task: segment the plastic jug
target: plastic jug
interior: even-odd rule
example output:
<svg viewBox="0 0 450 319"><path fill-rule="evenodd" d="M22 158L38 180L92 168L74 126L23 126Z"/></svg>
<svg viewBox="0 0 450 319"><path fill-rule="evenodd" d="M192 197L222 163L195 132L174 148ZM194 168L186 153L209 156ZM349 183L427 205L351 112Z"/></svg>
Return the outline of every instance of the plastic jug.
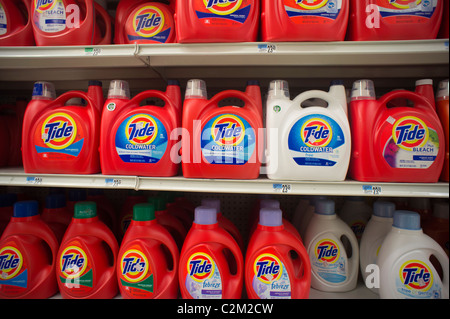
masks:
<svg viewBox="0 0 450 319"><path fill-rule="evenodd" d="M177 175L179 167L178 154L173 153L178 140L169 137L173 130L181 126L181 93L178 81L169 81L165 92L154 90L144 91L128 101L129 91L126 81L112 81L102 116L102 130L100 148L101 165L103 174L108 175L168 176ZM152 102L144 106L140 106L141 102L152 98L161 100L166 104L162 107L157 106Z"/></svg>
<svg viewBox="0 0 450 319"><path fill-rule="evenodd" d="M281 42L292 41L343 41L345 37L347 28L349 12L349 0L302 1L292 0L262 0L261 29L262 37L262 41L277 41Z"/></svg>
<svg viewBox="0 0 450 319"><path fill-rule="evenodd" d="M0 46L34 46L35 42L32 27L31 2L27 0L0 0Z"/></svg>
<svg viewBox="0 0 450 319"><path fill-rule="evenodd" d="M180 255L179 274L179 280L181 297L185 299L240 299L242 292L244 263L242 253L237 243L227 231L220 227L217 221L217 214L214 208L200 206L195 209L195 219L185 241Z"/></svg>
<svg viewBox="0 0 450 319"><path fill-rule="evenodd" d="M350 0L350 13L348 31L347 36L349 40L364 41L379 40L406 40L435 39L438 33L442 19L443 5L444 0L430 1L417 1L413 0L399 1L375 0Z"/></svg>
<svg viewBox="0 0 450 319"><path fill-rule="evenodd" d="M133 209L133 217L125 235L118 254L117 272L120 291L123 298L142 299L176 299L178 296L178 275L179 253L178 247L169 232L156 221L155 212L153 205L144 203L135 205Z"/></svg>
<svg viewBox="0 0 450 319"><path fill-rule="evenodd" d="M445 153L443 169L440 178L441 181L449 182L449 145L450 141L449 132L449 95L450 97L449 88L449 83L448 79L439 83L436 100L437 111L444 131L445 139Z"/></svg>
<svg viewBox="0 0 450 319"><path fill-rule="evenodd" d="M116 271L116 264L119 247L117 242L111 230L102 222L99 219L96 212L96 204L93 202L78 202L75 206L74 216L65 234L58 251L56 272L59 289L62 297L66 299L109 299L115 297L118 292L118 285Z"/></svg>
<svg viewBox="0 0 450 319"><path fill-rule="evenodd" d="M175 24L177 31L178 42L181 43L246 42L255 42L258 34L260 13L260 0L255 0L187 0L176 2Z"/></svg>
<svg viewBox="0 0 450 319"><path fill-rule="evenodd" d="M334 202L330 200L317 201L315 212L308 226L305 237L304 243L309 255L311 266L311 287L318 290L326 292L345 292L350 291L356 288L359 270L359 248L357 239L350 227L337 216L335 212ZM342 237L346 238L350 245L351 251L346 251Z"/></svg>
<svg viewBox="0 0 450 319"><path fill-rule="evenodd" d="M423 223L423 232L429 236L437 242L444 250L449 257L449 205L448 201L444 202L438 202L434 203L433 208L433 212L431 218L427 221Z"/></svg>
<svg viewBox="0 0 450 319"><path fill-rule="evenodd" d="M371 217L372 213L372 209L366 202L364 197L352 196L346 198L342 207L338 213L338 215L342 220L348 224L355 234L356 238L360 241L363 234L368 221Z"/></svg>
<svg viewBox="0 0 450 319"><path fill-rule="evenodd" d="M449 259L441 246L428 236L423 233L420 222L420 217L418 213L409 211L396 211L394 214L394 220L391 230L387 235L382 245L378 256L377 263L379 267L380 279L380 287L379 292L382 299L449 299ZM432 255L437 259L444 272L442 279L438 274L430 259Z"/></svg>
<svg viewBox="0 0 450 319"><path fill-rule="evenodd" d="M266 107L267 176L271 179L328 181L341 181L346 178L350 157L351 146L350 129L347 114L347 106L345 88L341 81L332 81L329 92L315 90L307 91L297 96L294 100L290 100L288 82L280 80L275 80L270 83ZM319 101L325 101L328 106L322 107ZM312 102L310 107L305 107L308 102Z"/></svg>
<svg viewBox="0 0 450 319"><path fill-rule="evenodd" d="M250 239L246 255L245 264L245 282L247 294L250 299L307 299L309 295L311 280L311 266L309 257L301 240L284 227L281 209L263 208L260 212L259 222L257 228Z"/></svg>
<svg viewBox="0 0 450 319"><path fill-rule="evenodd" d="M45 199L45 205L41 215L42 220L52 229L59 243L61 243L66 230L71 222L73 214L68 209L66 205L66 199L64 194L61 193L49 194Z"/></svg>
<svg viewBox="0 0 450 319"><path fill-rule="evenodd" d="M407 182L430 183L437 182L441 173L444 159L445 148L443 144L445 140L442 127L434 106L434 97L432 85L432 80L417 80L415 93L405 90L395 90L376 100L374 85L371 80L357 80L353 85L350 107L350 118L353 148L349 171L352 178L359 181L384 182ZM405 103L401 106L397 105L393 107L388 106L392 100L398 101L404 99L414 102L414 106L410 107Z"/></svg>
<svg viewBox="0 0 450 319"><path fill-rule="evenodd" d="M58 248L58 242L53 232L47 224L41 220L38 210L38 201L21 201L14 204L14 214L0 239L0 270L2 275L0 277L0 299L46 299L56 294L58 290L55 272L56 256Z"/></svg>
<svg viewBox="0 0 450 319"><path fill-rule="evenodd" d="M188 81L183 108L182 161L183 177L194 178L247 179L255 179L259 176L261 164L263 139L258 132L263 128L262 117L262 104L259 84L255 81L249 81L245 92L234 90L221 91L209 100L207 98L206 85L203 80L194 79ZM232 98L241 100L246 104L241 108L234 105L220 107L219 103L223 100Z"/></svg>
<svg viewBox="0 0 450 319"><path fill-rule="evenodd" d="M77 174L91 174L100 172L100 162L98 153L100 132L100 116L94 102L86 93L79 91L70 91L63 94L54 100L48 99L48 92L44 92L43 88L49 84L36 83L33 93L33 99L28 105L25 112L22 139L22 154L25 173ZM71 98L80 98L86 101L87 106L65 105Z"/></svg>

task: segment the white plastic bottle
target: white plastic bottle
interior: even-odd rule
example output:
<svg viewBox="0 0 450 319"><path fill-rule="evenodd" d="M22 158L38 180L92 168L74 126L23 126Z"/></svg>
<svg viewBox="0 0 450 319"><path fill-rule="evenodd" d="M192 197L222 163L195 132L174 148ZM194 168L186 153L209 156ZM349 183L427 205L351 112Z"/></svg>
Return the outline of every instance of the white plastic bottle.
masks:
<svg viewBox="0 0 450 319"><path fill-rule="evenodd" d="M338 214L341 219L348 224L355 234L355 235L359 242L360 240L368 221L371 217L372 213L372 209L369 204L367 204L364 197L354 196L346 197L346 198L342 207Z"/></svg>
<svg viewBox="0 0 450 319"><path fill-rule="evenodd" d="M271 179L324 181L343 181L346 177L350 160L351 142L350 129L348 119L345 87L341 82L335 81L331 84L329 92L314 90L304 92L291 101L290 97L288 83L281 80L274 80L270 84L266 106L267 148L267 176Z"/></svg>
<svg viewBox="0 0 450 319"><path fill-rule="evenodd" d="M356 288L359 268L359 251L357 239L349 226L336 215L334 203L332 200L321 200L316 203L316 210L310 222L306 232L305 245L307 249L311 264L312 271L311 282L311 287L318 290L326 292L346 292ZM347 253L341 240L344 236L351 243L351 252Z"/></svg>
<svg viewBox="0 0 450 319"><path fill-rule="evenodd" d="M396 211L394 214L393 226L383 242L377 261L380 273L380 298L387 299L409 299L413 298L422 299L445 299L449 298L449 259L440 245L423 232L421 227L419 214L411 211ZM443 277L441 278L430 260L432 255L437 259L443 270Z"/></svg>
<svg viewBox="0 0 450 319"><path fill-rule="evenodd" d="M393 220L393 216L395 209L395 204L391 202L378 200L373 204L373 214L366 226L360 242L360 266L361 272L364 282L369 289L378 295L379 278L372 277L372 274L376 274L377 257L383 241L392 228Z"/></svg>

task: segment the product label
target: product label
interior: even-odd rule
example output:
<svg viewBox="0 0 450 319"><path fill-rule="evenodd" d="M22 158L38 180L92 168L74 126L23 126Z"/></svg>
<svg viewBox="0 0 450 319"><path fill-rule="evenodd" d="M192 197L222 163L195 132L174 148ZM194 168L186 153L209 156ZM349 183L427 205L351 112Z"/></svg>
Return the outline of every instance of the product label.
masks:
<svg viewBox="0 0 450 319"><path fill-rule="evenodd" d="M377 0L376 2L381 18L383 18L385 23L391 24L420 23L426 23L433 15L436 9L439 0Z"/></svg>
<svg viewBox="0 0 450 319"><path fill-rule="evenodd" d="M66 28L66 9L62 0L34 0L33 3L35 9L34 14L33 21L36 26L41 30L45 32L52 33L61 31Z"/></svg>
<svg viewBox="0 0 450 319"><path fill-rule="evenodd" d="M156 6L147 5L138 9L127 23L126 30L127 36L129 41L138 40L146 40L164 43L168 40L171 30L169 22L166 18L163 11Z"/></svg>
<svg viewBox="0 0 450 319"><path fill-rule="evenodd" d="M284 0L284 7L287 14L291 21L297 24L323 24L335 22L333 21L337 19L342 7L342 0Z"/></svg>
<svg viewBox="0 0 450 319"><path fill-rule="evenodd" d="M198 252L192 254L189 258L185 267L187 267L187 274L185 284L187 290L194 299L222 299L222 279L218 268L213 258L207 254L202 252Z"/></svg>
<svg viewBox="0 0 450 319"><path fill-rule="evenodd" d="M291 299L291 285L288 272L286 268L279 258L272 254L264 253L255 258L253 265L253 276L252 287L254 291L259 297L261 299Z"/></svg>
<svg viewBox="0 0 450 319"><path fill-rule="evenodd" d="M120 272L118 276L123 289L129 294L127 295L137 298L152 298L155 290L154 275L147 258L139 245L134 245L123 254L120 258Z"/></svg>
<svg viewBox="0 0 450 319"><path fill-rule="evenodd" d="M198 0L194 2L194 9L199 20L205 25L227 27L239 26L246 22L250 14L252 2L251 0Z"/></svg>
<svg viewBox="0 0 450 319"><path fill-rule="evenodd" d="M13 242L8 242L6 245L0 248L0 292L5 295L14 296L21 294L27 289L28 281L28 267L20 251Z"/></svg>
<svg viewBox="0 0 450 319"><path fill-rule="evenodd" d="M66 289L70 289L72 293L81 294L89 293L93 288L93 280L94 282L92 264L84 250L79 246L81 246L77 240L69 244L67 248L64 249L60 257L58 273L59 279Z"/></svg>
<svg viewBox="0 0 450 319"><path fill-rule="evenodd" d="M0 35L3 35L7 33L7 19L5 10L0 2Z"/></svg>
<svg viewBox="0 0 450 319"><path fill-rule="evenodd" d="M394 168L403 168L426 169L430 167L436 159L439 151L440 142L436 131L419 118L411 116L407 116L396 120L390 117L384 124L381 131L381 152L384 158L389 165Z"/></svg>
<svg viewBox="0 0 450 319"><path fill-rule="evenodd" d="M339 245L342 243L336 239L323 238L325 239L320 239L313 243L309 252L312 269L322 280L330 283L337 284L345 282L348 277L348 262L346 253L344 247Z"/></svg>
<svg viewBox="0 0 450 319"><path fill-rule="evenodd" d="M223 114L214 117L207 122L202 129L201 140L201 146L203 155L207 162L211 164L236 165L243 165L247 163L255 151L256 145L256 138L255 131L245 119L235 114Z"/></svg>
<svg viewBox="0 0 450 319"><path fill-rule="evenodd" d="M127 163L142 163L151 164L159 162L166 152L168 141L168 137L167 130L159 119L153 116L144 113L140 113L128 117L121 123L116 133L115 142L116 150L121 160Z"/></svg>
<svg viewBox="0 0 450 319"><path fill-rule="evenodd" d="M345 139L343 131L337 122L328 116L319 114L314 114L303 117L294 124L290 131L288 139L288 147L290 151L290 155L298 166L320 166L331 167L336 165L344 156Z"/></svg>
<svg viewBox="0 0 450 319"><path fill-rule="evenodd" d="M439 280L435 280L435 276L433 273L432 267L426 263L420 260L409 260L400 265L399 274L395 283L397 292L407 298L442 299L442 288Z"/></svg>
<svg viewBox="0 0 450 319"><path fill-rule="evenodd" d="M48 116L38 123L37 129L34 135L34 142L37 153L42 159L59 161L72 160L78 157L83 148L85 134L81 125L73 117L66 113L62 112L58 112Z"/></svg>

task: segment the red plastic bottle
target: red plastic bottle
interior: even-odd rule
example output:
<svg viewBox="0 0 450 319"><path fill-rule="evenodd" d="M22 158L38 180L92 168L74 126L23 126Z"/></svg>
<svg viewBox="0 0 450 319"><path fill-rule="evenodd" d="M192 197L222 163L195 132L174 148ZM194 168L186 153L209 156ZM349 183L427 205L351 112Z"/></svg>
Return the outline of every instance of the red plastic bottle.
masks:
<svg viewBox="0 0 450 319"><path fill-rule="evenodd" d="M388 93L376 100L373 82L369 80L361 80L354 83L352 93L352 99L350 105L350 121L352 137L352 153L349 172L352 178L359 181L386 182L432 183L438 181L443 166L445 149L444 143L445 139L442 127L434 106L434 97L432 85L432 80L420 80L416 82L416 92L397 90ZM408 99L414 103L413 107L404 106L388 107L390 100Z"/></svg>
<svg viewBox="0 0 450 319"><path fill-rule="evenodd" d="M178 155L174 150L178 139L170 138L172 131L180 127L179 121L181 110L181 93L178 81L169 81L166 92L151 90L145 91L139 94L132 99L128 101L129 91L128 86L122 81L112 81L102 116L100 152L102 172L106 175L173 176L178 173L179 165L177 161ZM161 100L166 104L161 108L153 104L140 106L141 102L152 98Z"/></svg>
<svg viewBox="0 0 450 319"><path fill-rule="evenodd" d="M410 40L429 39L436 39L442 19L443 5L444 0L430 1L425 1L407 0L401 1L379 0L350 0L350 13L348 31L347 36L349 40L362 41Z"/></svg>
<svg viewBox="0 0 450 319"><path fill-rule="evenodd" d="M0 46L34 46L35 44L32 27L31 1L27 0L0 0Z"/></svg>
<svg viewBox="0 0 450 319"><path fill-rule="evenodd" d="M132 219L133 213L133 208L136 204L145 203L147 202L147 197L141 192L143 191L138 191L130 190L122 206L119 214L118 221L117 225L118 229L116 232L119 240L122 240L127 230Z"/></svg>
<svg viewBox="0 0 450 319"><path fill-rule="evenodd" d="M33 99L28 105L25 112L22 139L22 154L25 173L77 174L91 174L100 172L99 148L100 128L100 116L94 102L86 93L79 91L70 91L63 94L54 100L35 99L35 95L40 96L47 96L42 91L42 83L37 83L33 92ZM87 106L65 105L71 98L79 98L86 101Z"/></svg>
<svg viewBox="0 0 450 319"><path fill-rule="evenodd" d="M115 297L118 292L118 286L116 272L116 264L119 247L117 241L112 232L104 223L100 221L96 213L96 204L93 202L80 202L75 205L74 217L65 234L57 255L56 275L60 292L63 298L70 299L109 299Z"/></svg>
<svg viewBox="0 0 450 319"><path fill-rule="evenodd" d="M166 199L166 204L167 212L172 215L179 219L187 230L191 228L193 220L194 212L195 208L193 204L181 194L176 192L165 192L159 195Z"/></svg>
<svg viewBox="0 0 450 319"><path fill-rule="evenodd" d="M17 195L12 193L6 193L4 194L0 194L0 237L13 216L14 210L14 203L17 202Z"/></svg>
<svg viewBox="0 0 450 319"><path fill-rule="evenodd" d="M449 158L450 141L449 130L449 98L450 94L449 87L449 83L448 79L440 82L439 85L438 90L436 98L437 111L444 131L445 139L445 153L443 169L440 178L442 181L449 182L449 167L450 163Z"/></svg>
<svg viewBox="0 0 450 319"><path fill-rule="evenodd" d="M220 227L217 221L217 214L214 208L200 206L196 208L194 223L187 236L180 255L179 276L180 289L182 298L187 299L239 299L242 293L244 264L242 253L237 243L227 231Z"/></svg>
<svg viewBox="0 0 450 319"><path fill-rule="evenodd" d="M0 240L0 272L3 274L0 277L0 299L43 299L48 298L56 294L58 290L56 279L55 270L56 256L58 248L58 242L53 232L47 224L41 220L38 210L38 201L21 201L14 204L14 214L10 222L4 232Z"/></svg>
<svg viewBox="0 0 450 319"><path fill-rule="evenodd" d="M117 272L120 291L123 298L128 299L174 299L178 298L178 276L179 250L174 240L168 231L156 221L154 206L150 204L137 204L134 207L132 220L124 238L118 254Z"/></svg>
<svg viewBox="0 0 450 319"><path fill-rule="evenodd" d="M448 0L444 0L443 14L442 19L440 30L438 34L438 38L448 39L449 37L449 15L450 13L449 2Z"/></svg>
<svg viewBox="0 0 450 319"><path fill-rule="evenodd" d="M255 179L259 176L261 164L263 139L261 135L263 126L262 119L262 104L259 84L255 81L248 81L246 91L228 90L219 93L207 101L206 84L201 80L189 80L187 87L183 110L182 167L184 177L191 178L251 179ZM218 104L223 100L232 98L239 99L245 103L244 107L228 106L222 106Z"/></svg>
<svg viewBox="0 0 450 319"><path fill-rule="evenodd" d="M45 200L45 206L42 212L41 217L44 222L52 229L60 244L66 231L72 219L73 214L67 208L65 195L61 193L57 193L48 195Z"/></svg>
<svg viewBox="0 0 450 319"><path fill-rule="evenodd" d="M183 1L177 1L176 6L175 21L177 32L178 43L201 43L224 42L256 42L259 27L260 5L260 0L242 0L238 1L234 0L185 0Z"/></svg>
<svg viewBox="0 0 450 319"><path fill-rule="evenodd" d="M262 41L343 41L346 35L349 12L349 0L328 0L308 1L286 0L262 0L261 29L262 37Z"/></svg>
<svg viewBox="0 0 450 319"><path fill-rule="evenodd" d="M308 299L309 295L311 280L311 267L308 253L300 240L284 227L282 219L282 213L280 209L264 208L260 212L260 220L256 230L251 237L247 250L245 262L245 282L247 294L250 299Z"/></svg>

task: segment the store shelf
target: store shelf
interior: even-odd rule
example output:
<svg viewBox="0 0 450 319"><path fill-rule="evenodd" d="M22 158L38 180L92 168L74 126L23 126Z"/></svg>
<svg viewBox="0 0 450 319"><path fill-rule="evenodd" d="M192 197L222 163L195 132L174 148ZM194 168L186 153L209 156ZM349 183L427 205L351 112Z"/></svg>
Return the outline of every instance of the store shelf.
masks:
<svg viewBox="0 0 450 319"><path fill-rule="evenodd" d="M270 194L303 195L356 196L406 197L449 198L449 183L366 183L348 180L341 182L291 181L280 181L270 180L264 177L253 180L229 180L207 179L193 179L181 177L149 177L127 176L107 176L99 174L87 175L27 174L20 168L5 168L0 170L0 186L25 186L58 187L92 188L150 190L238 194Z"/></svg>

